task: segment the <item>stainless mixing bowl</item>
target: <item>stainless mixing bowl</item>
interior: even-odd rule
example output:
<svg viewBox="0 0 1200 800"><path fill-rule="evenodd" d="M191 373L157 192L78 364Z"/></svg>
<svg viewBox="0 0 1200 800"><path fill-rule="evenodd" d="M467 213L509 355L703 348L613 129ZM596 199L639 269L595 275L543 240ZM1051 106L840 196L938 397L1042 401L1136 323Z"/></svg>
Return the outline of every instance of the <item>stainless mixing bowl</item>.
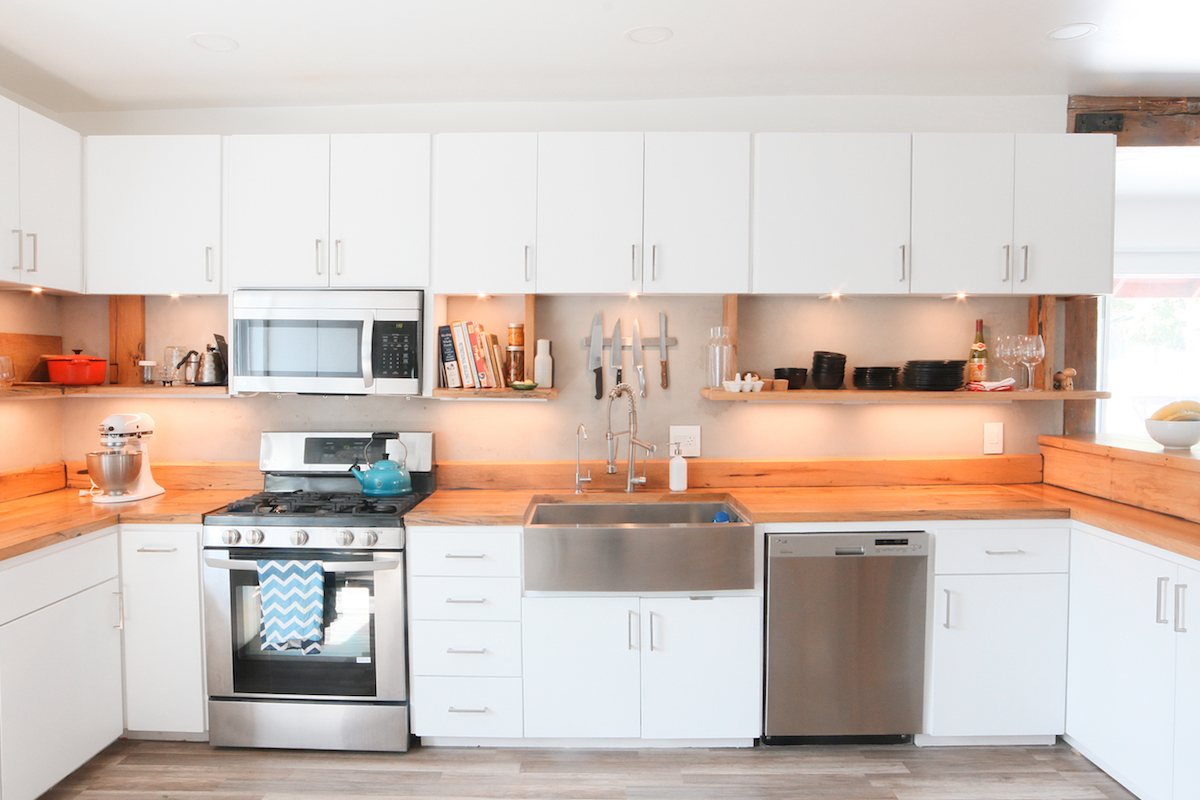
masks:
<svg viewBox="0 0 1200 800"><path fill-rule="evenodd" d="M127 493L134 485L140 472L143 452L134 450L104 450L91 452L85 456L89 475L96 485L107 494L117 496Z"/></svg>

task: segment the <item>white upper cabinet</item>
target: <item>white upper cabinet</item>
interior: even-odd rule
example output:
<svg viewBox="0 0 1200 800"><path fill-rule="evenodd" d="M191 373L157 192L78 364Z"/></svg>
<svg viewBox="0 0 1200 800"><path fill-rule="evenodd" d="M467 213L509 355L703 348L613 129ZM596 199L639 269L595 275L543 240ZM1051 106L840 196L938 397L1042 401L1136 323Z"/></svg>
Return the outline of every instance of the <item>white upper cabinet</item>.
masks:
<svg viewBox="0 0 1200 800"><path fill-rule="evenodd" d="M537 206L537 292L542 293L614 293L642 291L643 133L544 133L538 135Z"/></svg>
<svg viewBox="0 0 1200 800"><path fill-rule="evenodd" d="M433 223L433 285L438 293L533 293L536 288L538 137L537 133L463 133L437 135L434 144Z"/></svg>
<svg viewBox="0 0 1200 800"><path fill-rule="evenodd" d="M910 227L911 135L903 134L764 133L755 136L753 292L762 293L821 294L825 293L900 294L909 292L907 261Z"/></svg>
<svg viewBox="0 0 1200 800"><path fill-rule="evenodd" d="M86 138L86 212L87 238L86 261L87 292L95 294L216 294L221 292L220 259L221 229L221 138L215 135L167 135L159 136L91 136Z"/></svg>
<svg viewBox="0 0 1200 800"><path fill-rule="evenodd" d="M746 133L646 133L644 175L644 248L641 254L642 291L649 293L746 293L749 289L750 208L750 135Z"/></svg>
<svg viewBox="0 0 1200 800"><path fill-rule="evenodd" d="M358 134L340 136L306 135L234 136L229 139L229 244L227 259L233 284L240 287L391 287L423 286L428 283L428 226L429 136L424 134Z"/></svg>
<svg viewBox="0 0 1200 800"><path fill-rule="evenodd" d="M5 266L1 280L77 292L82 290L81 217L81 138L78 133L0 97L0 194L0 223L3 231Z"/></svg>
<svg viewBox="0 0 1200 800"><path fill-rule="evenodd" d="M1115 136L1105 135L1028 134L1015 136L1014 291L1023 294L1110 294L1113 288Z"/></svg>
<svg viewBox="0 0 1200 800"><path fill-rule="evenodd" d="M1013 292L1015 255L1012 246L1014 139L1012 134L928 134L913 134L912 167L911 292L926 294L952 293L993 294Z"/></svg>

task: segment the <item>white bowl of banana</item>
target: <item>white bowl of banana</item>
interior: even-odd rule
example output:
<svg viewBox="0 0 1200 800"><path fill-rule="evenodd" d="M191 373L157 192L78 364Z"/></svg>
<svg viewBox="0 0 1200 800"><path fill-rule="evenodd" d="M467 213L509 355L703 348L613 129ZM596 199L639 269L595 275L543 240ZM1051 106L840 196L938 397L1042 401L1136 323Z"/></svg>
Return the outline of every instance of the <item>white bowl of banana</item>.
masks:
<svg viewBox="0 0 1200 800"><path fill-rule="evenodd" d="M1150 437L1165 448L1188 449L1200 442L1200 402L1184 400L1167 404L1154 413L1145 423Z"/></svg>

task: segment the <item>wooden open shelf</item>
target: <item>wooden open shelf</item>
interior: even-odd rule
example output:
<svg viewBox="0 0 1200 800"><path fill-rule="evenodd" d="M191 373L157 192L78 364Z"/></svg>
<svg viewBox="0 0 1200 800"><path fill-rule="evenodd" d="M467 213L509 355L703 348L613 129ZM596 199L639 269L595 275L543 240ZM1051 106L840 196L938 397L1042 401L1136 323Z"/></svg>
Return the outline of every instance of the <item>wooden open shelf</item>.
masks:
<svg viewBox="0 0 1200 800"><path fill-rule="evenodd" d="M879 391L848 389L822 390L801 390L733 393L718 389L704 388L700 394L708 400L738 402L843 404L932 403L1002 403L1018 401L1051 401L1108 399L1112 393L1101 391L1048 391L1044 390L995 392L883 390Z"/></svg>
<svg viewBox="0 0 1200 800"><path fill-rule="evenodd" d="M529 390L518 390L509 388L489 389L457 389L435 388L432 395L435 399L462 400L497 400L520 401L546 401L557 397L558 390L554 388L537 388Z"/></svg>
<svg viewBox="0 0 1200 800"><path fill-rule="evenodd" d="M48 398L68 396L79 397L113 396L162 399L169 398L189 399L229 397L228 386L192 386L188 385L170 386L148 385L101 385L83 386L48 383L19 383L11 388L0 389L0 398Z"/></svg>

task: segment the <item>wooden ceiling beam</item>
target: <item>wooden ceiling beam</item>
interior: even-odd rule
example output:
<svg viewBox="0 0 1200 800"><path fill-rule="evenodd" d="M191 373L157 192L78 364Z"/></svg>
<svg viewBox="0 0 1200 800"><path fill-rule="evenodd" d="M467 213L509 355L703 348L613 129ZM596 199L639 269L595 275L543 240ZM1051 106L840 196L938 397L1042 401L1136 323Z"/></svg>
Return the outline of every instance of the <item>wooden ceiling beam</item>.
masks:
<svg viewBox="0 0 1200 800"><path fill-rule="evenodd" d="M1068 104L1068 132L1082 133L1093 132L1111 132L1117 134L1117 146L1183 146L1200 145L1200 98L1070 96ZM1081 114L1097 116L1079 118Z"/></svg>

